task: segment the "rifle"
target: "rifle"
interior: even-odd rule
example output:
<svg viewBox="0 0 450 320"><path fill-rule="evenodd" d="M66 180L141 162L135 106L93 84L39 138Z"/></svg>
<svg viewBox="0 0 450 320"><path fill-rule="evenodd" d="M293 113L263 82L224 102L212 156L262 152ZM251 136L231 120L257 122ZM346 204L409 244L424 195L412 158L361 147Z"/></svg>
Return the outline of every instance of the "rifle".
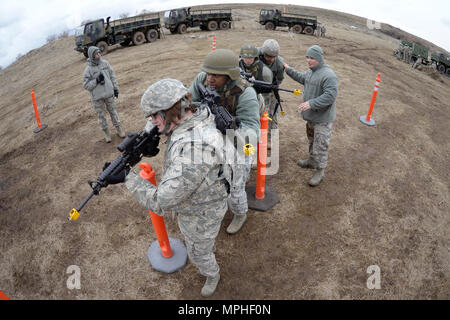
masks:
<svg viewBox="0 0 450 320"><path fill-rule="evenodd" d="M122 154L120 155L104 169L97 179L88 181L88 183L92 189L92 192L82 202L77 208L74 208L70 211L68 220L77 220L80 215L79 213L81 210L94 195L98 195L101 189L109 186L105 178L109 175L114 175L120 173L125 167L132 167L142 160L143 155L154 156L159 152L158 146L159 142L159 132L156 126L149 131L144 130L139 133L132 132L128 134L126 138L116 147Z"/></svg>
<svg viewBox="0 0 450 320"><path fill-rule="evenodd" d="M278 105L281 109L283 114L285 113L282 109L281 103L281 99L279 93L279 91L283 91L292 93L295 95L300 95L301 91L298 89L293 90L281 88L276 84L260 80L256 80L251 73L247 73L243 71L240 72L241 76L245 77L247 81L251 83L257 93L268 93L272 91L273 91L274 94L277 101L277 105L275 107L274 114L276 114L278 107Z"/></svg>
<svg viewBox="0 0 450 320"><path fill-rule="evenodd" d="M203 98L202 102L206 103L212 112L215 116L216 127L221 133L225 135L227 129L238 129L240 126L240 119L231 115L224 107L220 105L220 96L215 90L210 88L206 88L200 81L198 87L200 91Z"/></svg>
<svg viewBox="0 0 450 320"><path fill-rule="evenodd" d="M216 128L224 135L226 135L226 129L232 129L234 130L239 129L241 123L239 117L232 116L227 109L220 105L220 95L214 90L216 89L207 88L199 81L198 86L202 96L202 103L206 103L211 111L215 116ZM252 144L248 144L242 143L245 155L253 154L255 150ZM241 138L238 133L235 137L241 142L243 142Z"/></svg>

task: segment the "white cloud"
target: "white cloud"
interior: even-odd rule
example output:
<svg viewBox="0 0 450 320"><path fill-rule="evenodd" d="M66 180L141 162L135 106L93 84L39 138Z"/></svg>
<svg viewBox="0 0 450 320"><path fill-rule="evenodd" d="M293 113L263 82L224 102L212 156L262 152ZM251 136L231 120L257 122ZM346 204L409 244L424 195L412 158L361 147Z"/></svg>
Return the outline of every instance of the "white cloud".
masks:
<svg viewBox="0 0 450 320"><path fill-rule="evenodd" d="M110 16L114 19L118 18L121 13L128 13L132 16L144 10L158 11L186 6L186 2L179 0L157 1L139 0L82 0L69 2L56 0L16 0L12 1L1 1L0 6L0 66L5 67L13 62L19 54L24 54L33 49L41 46L45 43L48 36L60 33L65 30L75 28L84 20ZM200 0L188 2L190 6L201 4L222 3L266 3L293 4L330 9L353 14L377 21L387 23L430 41L450 51L450 20L446 15L450 10L450 4L443 0L436 0L428 1L426 6L422 0L405 1L379 0L375 1L371 0L298 0L294 1L260 0L241 1L237 0L227 0L217 1Z"/></svg>

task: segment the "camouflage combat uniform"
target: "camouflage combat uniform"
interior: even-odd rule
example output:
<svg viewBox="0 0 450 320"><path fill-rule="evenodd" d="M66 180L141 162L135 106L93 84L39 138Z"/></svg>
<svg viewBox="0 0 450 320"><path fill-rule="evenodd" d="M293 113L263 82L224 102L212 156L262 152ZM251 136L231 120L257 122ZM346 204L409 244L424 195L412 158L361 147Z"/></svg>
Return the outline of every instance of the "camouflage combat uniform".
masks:
<svg viewBox="0 0 450 320"><path fill-rule="evenodd" d="M260 60L256 57L254 62L252 65L248 66L245 65L242 59L240 61L240 69L247 73L251 73L256 80L264 81L267 82L272 83L273 79L273 75L271 70ZM270 106L274 106L276 102L275 96L272 91L270 92L262 92L261 94L265 103L260 103L260 117L265 111L265 109L270 109ZM259 96L259 92L258 93Z"/></svg>
<svg viewBox="0 0 450 320"><path fill-rule="evenodd" d="M199 108L196 113L175 127L168 138L161 180L157 187L140 177L132 170L126 179L126 186L141 205L161 216L165 215L170 212L177 214L179 228L184 236L189 258L198 267L201 274L208 277L214 277L219 274L219 268L213 251L214 243L219 231L222 220L227 210L227 199L228 195L225 179L222 175L223 139L222 135L215 127L214 116L210 113L208 108ZM203 155L201 159L194 158L198 155Z"/></svg>
<svg viewBox="0 0 450 320"><path fill-rule="evenodd" d="M307 50L307 55L321 62L318 66L302 73L290 67L286 69L286 73L293 79L304 85L304 101L310 103L311 109L301 112L303 119L307 121L306 129L309 142L309 147L310 161L316 169L323 169L327 167L328 153L333 122L336 117L336 101L338 90L338 80L332 69L327 65L323 59L323 50L318 46L313 46Z"/></svg>
<svg viewBox="0 0 450 320"><path fill-rule="evenodd" d="M284 74L283 59L279 54L280 48L277 42L272 39L267 39L261 48L258 48L259 54L259 59L272 71L273 77L272 83L280 86L284 78ZM278 128L278 114L280 107L278 106L277 112L275 115L275 109L278 102L273 93L270 97L270 101L267 101L266 106L269 116L273 120L269 122L269 141L271 136L270 131ZM264 58L264 53L265 53L271 56L276 56L275 60L272 64L268 64L268 63Z"/></svg>
<svg viewBox="0 0 450 320"><path fill-rule="evenodd" d="M244 134L254 138L253 145L259 136L260 123L259 120L259 105L255 90L250 87L246 87L243 79L239 78L238 80L230 80L222 89L218 89L217 92L221 97L221 105L225 107L232 115L240 118L241 122L241 129ZM251 164L254 158L248 155L243 162L239 161L233 167L233 172L243 172L244 178L240 184L236 184L231 189L230 198L228 204L232 212L236 215L244 215L248 210L247 195L245 189L245 184L249 177L251 168ZM200 91L198 89L198 82L206 84L206 72L202 72L197 75L189 89L192 94L192 98L194 102L200 102L202 99Z"/></svg>
<svg viewBox="0 0 450 320"><path fill-rule="evenodd" d="M404 62L405 62L409 64L411 62L412 54L412 48L408 46L405 46L404 55Z"/></svg>
<svg viewBox="0 0 450 320"><path fill-rule="evenodd" d="M91 46L88 50L88 65L84 71L83 80L83 88L89 91L91 96L91 100L94 108L98 115L98 121L102 130L107 130L108 126L106 118L105 106L110 115L113 124L116 128L120 127L120 120L115 106L114 97L114 90L118 90L118 84L113 70L108 62L100 57L98 60L94 59L95 54L100 51L97 47ZM97 78L101 71L104 76L104 84L97 83Z"/></svg>

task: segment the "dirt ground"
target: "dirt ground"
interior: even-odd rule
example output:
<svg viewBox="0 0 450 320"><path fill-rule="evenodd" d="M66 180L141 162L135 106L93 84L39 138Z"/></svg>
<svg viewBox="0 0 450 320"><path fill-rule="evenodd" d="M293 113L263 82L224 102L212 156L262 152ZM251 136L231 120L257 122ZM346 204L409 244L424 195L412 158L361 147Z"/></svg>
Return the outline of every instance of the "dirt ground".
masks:
<svg viewBox="0 0 450 320"><path fill-rule="evenodd" d="M282 57L295 68L306 72L305 52L310 45L318 44L324 49L326 61L339 77L339 93L328 166L324 181L315 189L307 185L313 171L298 168L295 161L308 155L305 124L296 108L302 98L281 92L287 114L279 117L280 139L280 167L277 174L267 177L266 184L274 188L282 201L268 212L249 211L249 217L241 232L232 236L224 232L232 217L230 211L226 214L217 242L216 258L221 268L221 281L212 299L450 299L449 139L450 79L416 70L392 57L397 40L364 27L364 19L331 11L308 9L327 25L327 37L319 38L291 33L285 28L268 32L255 21L261 5L234 5L233 14L237 20L230 31L204 32L196 28L184 35L172 35L165 29L166 37L151 44L125 48L117 47L104 57L114 68L119 84L118 112L127 132L142 130L145 124L140 108L140 99L146 88L157 80L168 77L179 79L188 86L199 71L202 61L211 48L212 36L217 35L217 48L228 48L238 53L241 46L249 42L261 46L265 39L274 37L280 44ZM46 45L29 53L0 73L0 290L13 299L199 299L204 279L189 261L183 269L172 274L164 274L153 270L146 257L147 248L156 238L147 211L138 205L123 185L110 186L89 202L76 222L67 222L68 212L91 192L86 181L97 178L105 161L114 159L119 153L116 148L121 139L115 135L111 144L105 144L87 91L82 88L82 74L86 66L84 56L74 51L74 38L66 38ZM358 120L367 113L377 72L381 74L381 86L373 114L377 126L369 128ZM31 88L35 91L42 121L49 127L37 135L32 132L36 125L30 95ZM80 266L81 289L68 290L66 269L72 265ZM374 265L380 267L381 289L367 289L368 267ZM169 236L183 239L174 220L166 219ZM155 158L145 160L154 166L159 180L164 151ZM294 89L302 87L287 76L282 87ZM256 183L254 170L249 184Z"/></svg>

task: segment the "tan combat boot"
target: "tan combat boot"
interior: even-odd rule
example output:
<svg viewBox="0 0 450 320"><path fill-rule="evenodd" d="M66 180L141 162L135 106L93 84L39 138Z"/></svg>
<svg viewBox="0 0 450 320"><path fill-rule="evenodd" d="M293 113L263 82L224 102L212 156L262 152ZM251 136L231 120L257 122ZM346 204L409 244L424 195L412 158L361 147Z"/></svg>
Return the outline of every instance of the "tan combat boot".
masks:
<svg viewBox="0 0 450 320"><path fill-rule="evenodd" d="M106 143L110 143L111 142L111 138L109 128L107 128L103 130L105 134L105 139Z"/></svg>
<svg viewBox="0 0 450 320"><path fill-rule="evenodd" d="M220 274L216 274L218 275L214 277L210 277L208 276L204 285L201 291L201 295L204 297L209 297L213 295L219 282L220 278Z"/></svg>
<svg viewBox="0 0 450 320"><path fill-rule="evenodd" d="M241 229L247 218L247 214L240 215L234 214L233 220L232 221L226 230L228 234L234 234L238 232Z"/></svg>
<svg viewBox="0 0 450 320"><path fill-rule="evenodd" d="M120 138L124 138L125 136L125 134L122 130L120 126L116 126L117 133Z"/></svg>
<svg viewBox="0 0 450 320"><path fill-rule="evenodd" d="M317 169L316 173L314 175L309 182L309 185L313 187L319 185L322 180L323 180L324 176L324 170L326 169Z"/></svg>

